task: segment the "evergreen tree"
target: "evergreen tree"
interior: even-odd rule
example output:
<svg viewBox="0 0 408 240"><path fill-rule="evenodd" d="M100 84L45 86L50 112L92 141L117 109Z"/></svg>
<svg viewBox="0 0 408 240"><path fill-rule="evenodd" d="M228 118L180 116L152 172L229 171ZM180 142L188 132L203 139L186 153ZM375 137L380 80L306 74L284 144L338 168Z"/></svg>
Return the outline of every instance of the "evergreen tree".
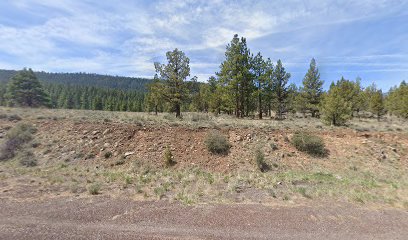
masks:
<svg viewBox="0 0 408 240"><path fill-rule="evenodd" d="M187 93L187 89L185 83L186 78L190 75L189 59L181 50L176 49L166 53L168 64L163 64L155 63L155 67L157 75L161 82L160 92L163 98L172 105L173 109L176 113L176 117L181 118L181 106L186 97Z"/></svg>
<svg viewBox="0 0 408 240"><path fill-rule="evenodd" d="M270 90L271 78L273 71L273 64L269 58L265 61L259 52L255 57L252 58L252 68L256 86L257 90L256 90L259 119L263 119L263 113L265 101L268 97L268 90Z"/></svg>
<svg viewBox="0 0 408 240"><path fill-rule="evenodd" d="M408 118L408 84L404 81L403 80L399 87L395 87L391 88L386 98L385 103L386 108L390 113L395 115L399 117Z"/></svg>
<svg viewBox="0 0 408 240"><path fill-rule="evenodd" d="M303 80L303 86L300 90L301 94L300 94L302 106L302 111L307 110L311 112L313 117L315 117L321 100L321 96L323 92L323 82L320 78L320 74L316 65L316 62L314 58L312 58L309 69L305 76Z"/></svg>
<svg viewBox="0 0 408 240"><path fill-rule="evenodd" d="M298 102L300 94L297 87L294 83L293 83L288 86L288 93L287 110L292 113L295 114L298 107L299 102Z"/></svg>
<svg viewBox="0 0 408 240"><path fill-rule="evenodd" d="M147 109L145 110L149 111L153 110L157 116L158 111L163 111L163 99L161 89L162 91L162 86L160 81L156 75L152 83L151 83L147 85L148 93L145 99L145 105Z"/></svg>
<svg viewBox="0 0 408 240"><path fill-rule="evenodd" d="M385 108L384 105L384 97L382 92L381 89L377 89L376 85L372 84L371 86L367 87L365 91L365 95L367 96L368 105L368 109L371 113L376 114L378 121L379 121L381 117L384 113Z"/></svg>
<svg viewBox="0 0 408 240"><path fill-rule="evenodd" d="M290 73L287 73L285 69L282 64L281 60L278 60L277 64L274 70L273 78L273 82L272 84L277 106L276 105L277 116L278 114L278 119L282 119L282 115L285 110L285 107L288 95L288 88L287 84L290 77Z"/></svg>
<svg viewBox="0 0 408 240"><path fill-rule="evenodd" d="M359 112L363 105L362 90L360 80L361 79L357 78L356 82L351 81L347 80L343 77L337 82L336 86L338 86L341 90L342 97L348 102L351 104L352 113L352 117L354 112Z"/></svg>
<svg viewBox="0 0 408 240"><path fill-rule="evenodd" d="M223 98L225 94L222 92L223 86L221 86L219 81L213 76L211 76L208 81L209 90L210 94L209 101L209 110L214 113L219 114L221 113L221 109L223 108Z"/></svg>
<svg viewBox="0 0 408 240"><path fill-rule="evenodd" d="M336 126L345 124L347 120L352 117L352 102L348 100L344 93L343 94L344 89L342 87L342 82L338 80L337 84L332 83L328 92L324 97L322 103L321 107L321 111L323 114L323 120L326 124L330 125L334 125Z"/></svg>
<svg viewBox="0 0 408 240"><path fill-rule="evenodd" d="M37 107L44 106L48 107L50 104L49 96L44 90L41 84L32 70L33 69L23 69L10 79L10 81L8 84L6 96L8 100L10 105L14 106L33 107Z"/></svg>
<svg viewBox="0 0 408 240"><path fill-rule="evenodd" d="M251 59L250 52L247 46L245 38L239 38L237 34L236 34L230 43L226 46L225 59L221 65L220 73L217 73L220 79L220 84L226 88L228 98L226 102L234 105L236 117L241 117L248 115L251 109L251 105L252 93L254 89L253 81L253 77L251 73Z"/></svg>

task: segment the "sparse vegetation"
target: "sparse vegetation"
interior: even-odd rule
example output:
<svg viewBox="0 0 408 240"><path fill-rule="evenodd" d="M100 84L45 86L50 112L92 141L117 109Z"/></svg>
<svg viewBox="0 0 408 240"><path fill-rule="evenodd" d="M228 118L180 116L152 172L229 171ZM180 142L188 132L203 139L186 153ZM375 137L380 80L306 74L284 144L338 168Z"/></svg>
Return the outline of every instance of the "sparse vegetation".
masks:
<svg viewBox="0 0 408 240"><path fill-rule="evenodd" d="M260 148L258 148L255 152L255 160L257 167L261 172L265 172L269 170L269 166L268 165L265 161L265 158L264 154Z"/></svg>
<svg viewBox="0 0 408 240"><path fill-rule="evenodd" d="M224 155L228 154L229 150L231 146L226 137L223 135L218 131L212 131L207 134L207 135L205 139L205 144L207 148L207 150L214 154L219 154Z"/></svg>
<svg viewBox="0 0 408 240"><path fill-rule="evenodd" d="M28 150L24 150L20 153L19 153L17 157L19 162L22 166L28 167L32 167L37 166L37 160L33 152Z"/></svg>
<svg viewBox="0 0 408 240"><path fill-rule="evenodd" d="M164 165L167 167L173 166L175 163L173 155L169 146L166 146L163 156L164 158Z"/></svg>
<svg viewBox="0 0 408 240"><path fill-rule="evenodd" d="M33 135L32 134L36 132L36 130L32 125L24 123L19 123L13 128L7 132L6 139L0 147L1 148L0 157L0 161L5 160L11 159L12 158L16 155L16 151L22 148L24 144L32 140L33 139Z"/></svg>
<svg viewBox="0 0 408 240"><path fill-rule="evenodd" d="M67 191L71 194L90 193L92 183L102 183L107 195L117 191L124 191L147 200L160 198L173 199L188 204L207 202L259 202L272 200L283 202L287 200L296 202L304 198L329 200L340 199L351 202L373 203L390 206L403 207L408 182L404 174L406 169L397 159L405 153L407 149L393 141L393 137L398 137L400 143L405 143L406 139L402 133L395 131L389 133L389 128L406 130L406 123L397 118L390 122L386 117L380 122L374 119L351 120L350 129L366 128L364 132L329 127L315 128L322 125L317 118L295 118L291 121L279 122L268 120L254 122L250 119L239 119L221 114L204 121L192 122L190 113L184 113L184 120L176 120L178 125L170 125L177 134L177 139L171 142L171 154L175 154L174 150L190 153L177 155L181 167L173 168L163 168L165 147L173 136L162 130L155 130L145 123L133 126L137 130L138 144L146 146L145 150L134 145L134 140L124 140L114 149L118 154L112 161L103 161L108 149L100 151L101 147L107 142L106 138L96 138L89 134L83 134L83 130L70 132L74 136L66 136L65 126L73 119L77 122L75 127L82 128L92 121L95 131L109 128L105 125L115 124L117 129L108 135L112 140L112 147L128 130L128 125L122 129L121 124L134 123L133 119L139 119L155 126L162 126L172 122L165 120L160 112L158 116L139 113L91 112L72 110L54 110L7 108L0 108L9 115L16 114L22 117L25 123L35 122L42 131L35 134L35 142L42 143L35 148L31 148L34 141L30 141L17 150L15 161L4 161L0 163L0 177L10 185L15 176L42 178L45 183L53 184L55 191ZM304 156L290 150L293 143L293 133L300 129L313 129L318 137L322 133L327 134L326 145L334 143L337 149L331 153L329 161L312 161L316 155ZM215 157L202 152L207 150L204 137L212 131L202 127L218 128L217 132L229 145L234 147L232 154L223 157L223 161L211 161ZM380 162L377 169L371 168L370 156L373 146L381 147L387 160ZM40 165L34 168L26 167L20 164L20 157L25 150L32 152ZM2 120L4 124L3 128L4 143L17 124L24 124ZM130 157L124 158L124 153L134 149L136 153ZM262 163L267 163L273 172L263 171ZM153 137L157 138L155 146L145 145ZM93 153L94 161L83 161L89 153ZM60 116L58 123L51 121L53 115ZM53 136L43 131L45 123ZM382 132L381 140L372 132ZM113 120L110 124L102 120L108 117ZM78 186L78 190L71 190L73 185ZM37 114L45 117L37 120ZM229 134L232 142L227 141ZM305 159L300 162L293 159ZM253 151L261 147L260 151Z"/></svg>
<svg viewBox="0 0 408 240"><path fill-rule="evenodd" d="M297 150L308 153L309 154L315 156L323 157L323 156L327 155L327 150L325 149L325 145L323 139L317 136L304 132L297 132L293 135L291 143L295 146Z"/></svg>
<svg viewBox="0 0 408 240"><path fill-rule="evenodd" d="M108 151L107 152L106 151L104 155L105 159L106 159L110 158L112 156L112 152Z"/></svg>
<svg viewBox="0 0 408 240"><path fill-rule="evenodd" d="M100 193L100 191L101 185L99 183L95 182L91 184L90 184L87 189L88 189L89 194L94 195L96 195Z"/></svg>

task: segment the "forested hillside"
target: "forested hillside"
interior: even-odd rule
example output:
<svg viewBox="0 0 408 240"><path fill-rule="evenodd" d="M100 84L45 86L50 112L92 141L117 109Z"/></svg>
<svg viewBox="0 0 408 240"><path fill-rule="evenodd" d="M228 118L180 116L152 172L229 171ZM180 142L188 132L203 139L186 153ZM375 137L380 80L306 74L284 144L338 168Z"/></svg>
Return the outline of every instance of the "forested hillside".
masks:
<svg viewBox="0 0 408 240"><path fill-rule="evenodd" d="M151 81L150 79L142 78L137 78L105 75L85 73L57 73L39 72L35 72L35 74L40 81L48 83L70 85L76 85L92 87L121 89L123 90L146 91L145 85ZM10 78L15 75L19 71L13 70L0 70L0 82L4 83L9 81Z"/></svg>
<svg viewBox="0 0 408 240"><path fill-rule="evenodd" d="M134 78L82 73L57 73L35 72L35 75L42 84L45 90L49 95L49 106L53 108L81 109L94 110L123 111L144 111L144 97L146 89L145 85L152 80L141 78ZM11 104L7 102L6 91L7 93L7 84L13 76L19 72L14 70L0 70L0 105L6 106Z"/></svg>

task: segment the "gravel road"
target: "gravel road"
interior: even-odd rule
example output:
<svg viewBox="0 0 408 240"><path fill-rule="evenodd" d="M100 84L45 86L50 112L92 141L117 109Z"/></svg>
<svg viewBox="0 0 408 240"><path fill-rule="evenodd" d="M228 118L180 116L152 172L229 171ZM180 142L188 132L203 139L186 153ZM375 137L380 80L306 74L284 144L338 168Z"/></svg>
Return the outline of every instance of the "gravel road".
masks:
<svg viewBox="0 0 408 240"><path fill-rule="evenodd" d="M0 198L0 239L408 239L408 211L400 210L378 210L347 204L322 203L312 206L273 207L258 205L235 204L229 205L207 205L189 206L161 201L155 202L141 202L99 196L83 199L62 197L40 201L25 200L19 201Z"/></svg>

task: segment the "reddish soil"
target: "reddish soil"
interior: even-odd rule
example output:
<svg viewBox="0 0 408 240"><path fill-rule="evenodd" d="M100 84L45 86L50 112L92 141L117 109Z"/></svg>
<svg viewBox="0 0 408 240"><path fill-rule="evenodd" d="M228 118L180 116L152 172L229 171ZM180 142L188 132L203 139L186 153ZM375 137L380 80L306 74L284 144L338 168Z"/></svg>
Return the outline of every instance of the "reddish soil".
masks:
<svg viewBox="0 0 408 240"><path fill-rule="evenodd" d="M45 153L44 159L61 159L66 161L81 160L85 163L93 163L112 165L127 152L134 153L127 157L128 162L135 160L151 163L155 165L161 165L163 160L163 153L166 146L170 147L177 163L176 167L181 168L196 166L212 171L228 172L239 169L244 170L253 168L254 150L262 146L267 160L273 162L293 168L304 168L315 163L316 159L296 150L288 141L295 130L276 130L241 128L225 128L219 129L230 141L232 145L229 156L215 155L208 152L204 143L205 136L211 130L207 128L190 128L181 126L128 124L118 123L98 123L63 121L38 121L39 132L37 138L42 144L41 149L48 147L51 152ZM374 166L383 154L389 159L395 160L404 166L408 166L408 135L401 133L363 133L348 129L340 129L332 131L314 130L314 133L323 137L329 152L328 160L359 158L370 159ZM109 151L113 153L113 157L109 159L104 159L104 153ZM271 142L278 146L278 150L274 151L270 146ZM340 166L331 166L333 161L328 161L327 168Z"/></svg>

